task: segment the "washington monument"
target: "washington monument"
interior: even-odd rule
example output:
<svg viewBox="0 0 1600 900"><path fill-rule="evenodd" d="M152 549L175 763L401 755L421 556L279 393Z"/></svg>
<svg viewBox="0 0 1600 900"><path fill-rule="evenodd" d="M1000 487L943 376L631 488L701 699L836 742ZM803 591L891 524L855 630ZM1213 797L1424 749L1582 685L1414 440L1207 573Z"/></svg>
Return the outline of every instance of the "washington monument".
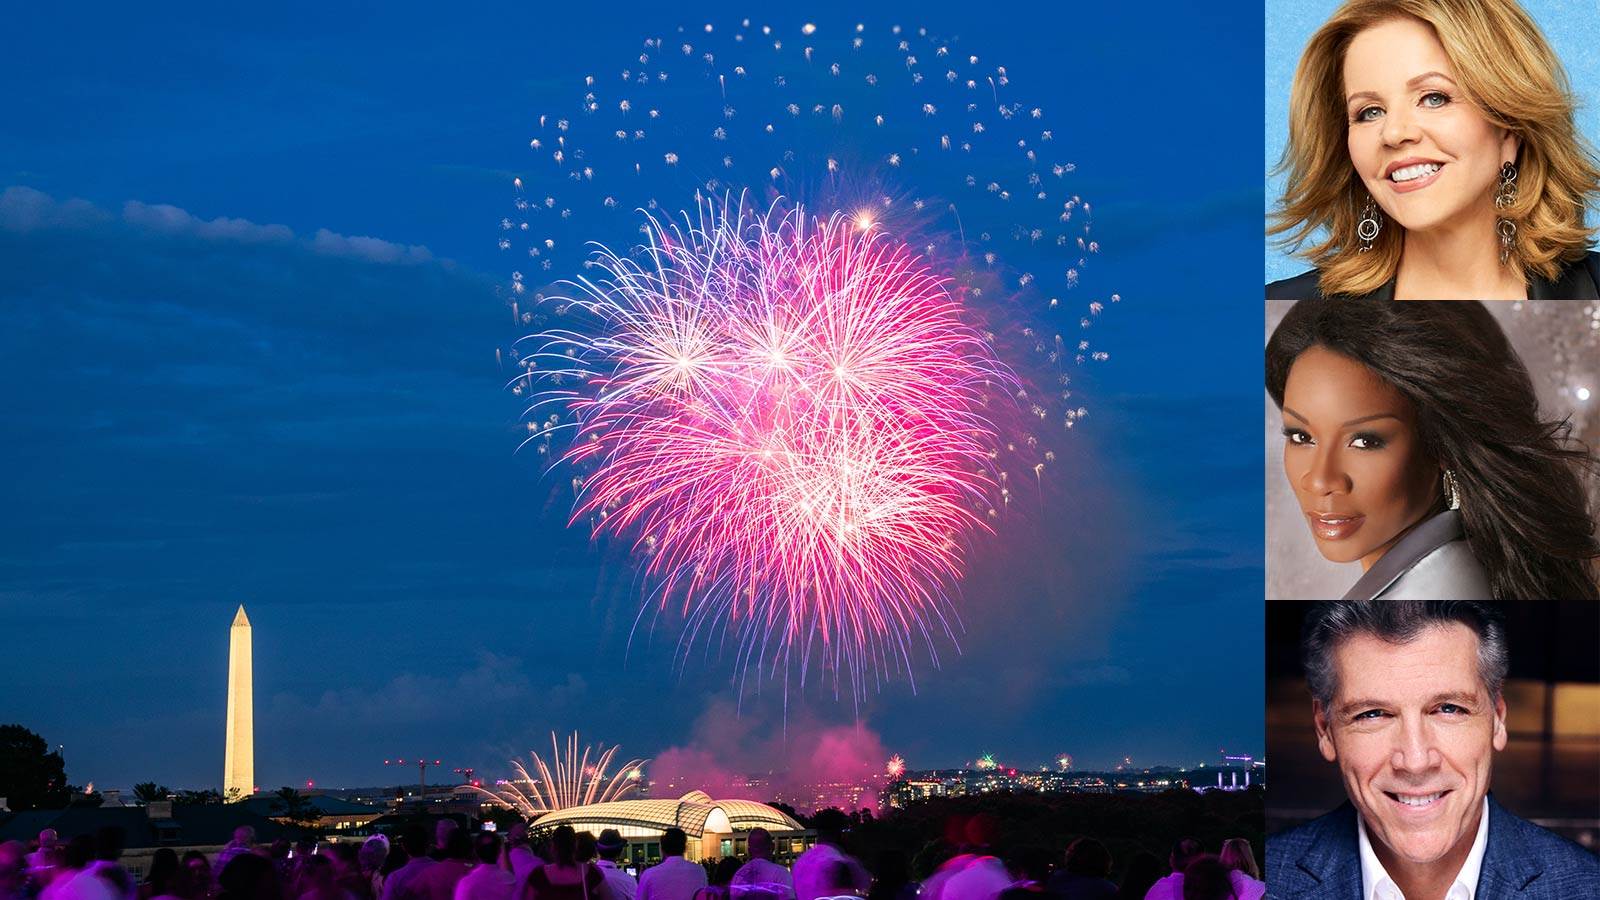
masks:
<svg viewBox="0 0 1600 900"><path fill-rule="evenodd" d="M248 799L254 792L253 745L252 635L250 622L241 603L233 620L230 632L230 645L223 797L229 801Z"/></svg>

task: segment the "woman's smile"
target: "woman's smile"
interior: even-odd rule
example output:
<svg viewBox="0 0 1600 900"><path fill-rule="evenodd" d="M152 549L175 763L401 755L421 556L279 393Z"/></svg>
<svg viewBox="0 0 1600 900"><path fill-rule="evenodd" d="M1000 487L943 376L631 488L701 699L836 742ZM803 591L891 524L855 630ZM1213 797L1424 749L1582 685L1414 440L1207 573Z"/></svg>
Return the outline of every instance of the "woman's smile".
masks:
<svg viewBox="0 0 1600 900"><path fill-rule="evenodd" d="M1341 515L1307 511L1306 516L1310 519L1313 532L1318 541L1337 541L1346 539L1355 535L1365 521L1365 516L1359 514L1349 515Z"/></svg>
<svg viewBox="0 0 1600 900"><path fill-rule="evenodd" d="M1389 163L1384 176L1390 183L1391 189L1397 193L1406 193L1421 190L1436 182L1447 165L1443 162L1410 157Z"/></svg>

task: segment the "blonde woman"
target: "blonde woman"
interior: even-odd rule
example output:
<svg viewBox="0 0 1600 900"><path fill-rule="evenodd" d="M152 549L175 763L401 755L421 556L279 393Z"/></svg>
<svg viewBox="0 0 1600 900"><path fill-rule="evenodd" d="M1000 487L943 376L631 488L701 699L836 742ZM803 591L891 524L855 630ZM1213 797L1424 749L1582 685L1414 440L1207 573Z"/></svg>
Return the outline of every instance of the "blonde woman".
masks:
<svg viewBox="0 0 1600 900"><path fill-rule="evenodd" d="M1267 285L1268 299L1303 299L1329 296L1392 299L1600 299L1600 254L1591 251L1595 235L1584 219L1600 195L1600 162L1575 128L1573 99L1562 65L1531 18L1514 0L1348 0L1313 36L1300 61L1291 91L1289 138L1279 169L1287 174L1285 192L1268 230L1315 265L1315 271Z"/></svg>

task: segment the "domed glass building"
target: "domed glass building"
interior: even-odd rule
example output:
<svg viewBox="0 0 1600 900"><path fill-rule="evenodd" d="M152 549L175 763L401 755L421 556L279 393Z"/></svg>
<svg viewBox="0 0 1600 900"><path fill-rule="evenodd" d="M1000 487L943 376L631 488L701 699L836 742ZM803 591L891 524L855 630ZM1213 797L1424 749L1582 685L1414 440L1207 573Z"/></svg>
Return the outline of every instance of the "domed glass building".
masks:
<svg viewBox="0 0 1600 900"><path fill-rule="evenodd" d="M695 860L744 855L747 832L756 827L765 828L775 839L775 855L780 861L792 858L815 843L815 834L782 811L762 803L745 800L714 800L703 791L694 790L676 799L646 799L615 801L568 808L548 813L535 820L532 827L541 831L568 824L577 832L587 831L598 836L605 828L614 828L630 843L624 860L635 865L654 863L661 858L660 837L669 826L682 829L689 838L686 858Z"/></svg>

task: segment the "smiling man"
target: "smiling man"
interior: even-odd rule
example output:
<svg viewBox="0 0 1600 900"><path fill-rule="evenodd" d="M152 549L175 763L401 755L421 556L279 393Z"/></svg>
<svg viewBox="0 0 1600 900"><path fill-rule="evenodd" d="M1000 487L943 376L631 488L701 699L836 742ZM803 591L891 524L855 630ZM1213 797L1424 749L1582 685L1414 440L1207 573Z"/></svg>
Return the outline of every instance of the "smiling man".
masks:
<svg viewBox="0 0 1600 900"><path fill-rule="evenodd" d="M1338 765L1350 803L1268 841L1268 897L1331 900L1552 900L1600 896L1600 859L1562 838L1510 814L1489 796L1493 755L1506 747L1506 703L1501 691L1509 664L1502 617L1492 605L1455 601L1321 603L1307 618L1302 645L1320 753Z"/></svg>

